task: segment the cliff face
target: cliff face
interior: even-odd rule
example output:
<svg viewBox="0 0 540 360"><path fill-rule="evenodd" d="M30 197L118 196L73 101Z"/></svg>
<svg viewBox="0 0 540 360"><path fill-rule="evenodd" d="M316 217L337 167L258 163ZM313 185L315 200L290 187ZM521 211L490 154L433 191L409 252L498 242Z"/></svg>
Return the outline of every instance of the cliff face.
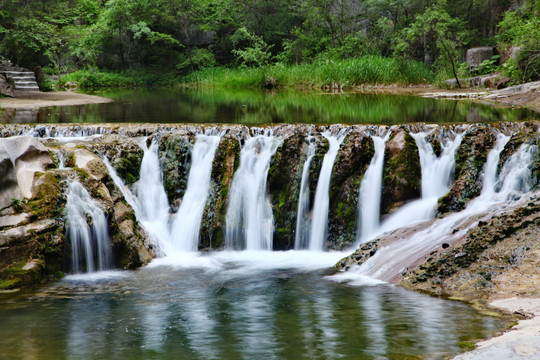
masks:
<svg viewBox="0 0 540 360"><path fill-rule="evenodd" d="M122 268L131 268L143 265L156 255L156 239L145 232L132 207L108 171L103 158L108 160L127 189L137 194L145 145L156 144L162 187L169 204L169 217L161 220L170 224L184 199L193 162L192 154L198 134L209 133L221 136L213 159L199 235L198 249L220 249L225 247L226 222L232 178L242 162L240 154L248 138L258 136L280 138L279 145L267 166L265 191L271 204L273 250L294 249L301 181L305 175L309 190L307 222L310 221L324 157L329 149L329 140L321 133L346 133L332 167L327 208L329 218L325 249L348 249L357 242L359 227L359 190L375 152L373 135L390 132L384 147L380 211L376 216L383 223L400 209L421 197L422 169L417 143L411 134L423 132L436 160L450 133L461 133L463 137L455 156L455 165L448 192L438 200L434 210L439 219L403 227L360 246L358 251L340 263L339 267L345 269L363 264L384 248L407 240L452 214L460 214L481 194L487 157L497 141L497 134L504 133L512 136L500 154L499 170L526 146L538 146L538 123L506 124L494 125L440 126L406 125L390 127L343 126L319 127L304 125L249 129L236 125L211 128L192 126L61 126L7 126L2 129L0 143L0 273L3 289L39 282L45 278L70 271L71 243L66 237L65 206L69 182L79 181L106 215L115 265ZM492 212L475 213L448 230L450 238L410 260L404 271L385 279L411 287L442 294L468 293L478 283L487 289L498 277L532 263L537 246L534 235L538 226L536 199ZM536 156L529 166L531 192L538 186L540 165L537 152L529 151ZM492 252L501 247L506 249L505 255L496 261ZM315 150L307 163L309 146ZM84 140L68 139L73 135L83 136ZM23 132L33 136L13 136ZM304 175L304 166L310 167Z"/></svg>

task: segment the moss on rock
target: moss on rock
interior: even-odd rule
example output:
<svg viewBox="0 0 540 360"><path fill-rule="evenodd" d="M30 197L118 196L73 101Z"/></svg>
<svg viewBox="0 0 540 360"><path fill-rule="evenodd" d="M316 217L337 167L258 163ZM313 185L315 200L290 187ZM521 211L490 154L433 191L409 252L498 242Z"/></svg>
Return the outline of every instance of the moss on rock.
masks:
<svg viewBox="0 0 540 360"><path fill-rule="evenodd" d="M268 189L270 196L273 212L275 229L273 239L273 248L276 250L282 250L294 248L294 243L297 212L297 208L302 171L302 166L306 156L306 135L297 133L284 140L282 144L277 150L271 161L268 176Z"/></svg>
<svg viewBox="0 0 540 360"><path fill-rule="evenodd" d="M171 133L163 136L160 141L159 146L161 157L163 172L163 182L165 191L167 195L170 206L173 211L177 210L187 187L188 176L191 165L191 152L195 138L182 133Z"/></svg>
<svg viewBox="0 0 540 360"><path fill-rule="evenodd" d="M456 164L454 174L455 181L448 193L439 200L438 212L442 213L459 211L463 210L469 201L480 194L482 187L481 174L489 152L496 142L496 137L491 128L491 127L481 125L466 133L456 154Z"/></svg>
<svg viewBox="0 0 540 360"><path fill-rule="evenodd" d="M344 140L333 167L333 175L330 187L330 199L328 233L328 241L331 248L340 250L353 245L356 239L358 212L358 196L362 178L374 154L374 147L373 140L368 136L361 132L350 132Z"/></svg>
<svg viewBox="0 0 540 360"><path fill-rule="evenodd" d="M381 202L381 214L388 214L408 200L414 199L420 197L421 191L421 169L418 149L414 138L404 129L401 128L392 134L386 144L383 175L383 188Z"/></svg>
<svg viewBox="0 0 540 360"><path fill-rule="evenodd" d="M240 144L234 136L229 135L225 135L221 140L215 153L211 176L210 190L201 225L200 234L200 242L199 247L202 249L210 248L217 249L225 246L225 239L224 234L227 206L228 192L232 181L233 175L239 165Z"/></svg>

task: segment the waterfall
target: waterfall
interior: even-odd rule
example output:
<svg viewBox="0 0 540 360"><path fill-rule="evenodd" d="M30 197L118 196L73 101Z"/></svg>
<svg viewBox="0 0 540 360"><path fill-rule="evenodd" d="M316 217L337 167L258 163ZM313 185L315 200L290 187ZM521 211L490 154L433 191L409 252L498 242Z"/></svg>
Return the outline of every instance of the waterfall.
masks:
<svg viewBox="0 0 540 360"><path fill-rule="evenodd" d="M381 249L371 258L358 268L358 273L389 282L405 271L407 266L418 261L425 255L439 248L444 242L451 243L453 239L465 236L469 230L476 225L483 215L487 219L511 206L514 201L531 188L531 165L538 150L536 146L524 144L505 162L495 182L496 165L499 161L499 156L508 140L507 136L499 136L496 146L490 151L489 158L484 167L484 173L483 188L480 196L472 200L465 209L460 212L452 214L435 222L425 229L417 232L411 236L397 241Z"/></svg>
<svg viewBox="0 0 540 360"><path fill-rule="evenodd" d="M415 134L411 134L415 140L419 153L421 168L421 198L405 205L389 216L371 237L361 239L365 241L369 240L386 232L418 222L431 219L435 216L437 208L438 198L444 195L450 190L455 164L455 156L463 138L463 134L455 134L453 138L447 137L441 145L441 155L437 157L427 139L428 134L422 132Z"/></svg>
<svg viewBox="0 0 540 360"><path fill-rule="evenodd" d="M308 248L310 233L309 235L310 223L310 199L309 178L311 166L316 150L316 144L313 137L311 136L307 138L309 143L307 151L306 159L303 166L301 184L298 203L297 218L295 237L295 249L298 250Z"/></svg>
<svg viewBox="0 0 540 360"><path fill-rule="evenodd" d="M114 183L121 192L124 198L133 209L137 219L153 241L157 248L157 252L165 255L171 252L169 225L169 206L166 194L163 185L162 173L160 168L158 154L158 145L154 140L149 149L146 145L145 139L139 143L144 152L140 170L140 178L134 185L134 193L124 183L106 157L102 158Z"/></svg>
<svg viewBox="0 0 540 360"><path fill-rule="evenodd" d="M511 137L500 133L497 136L497 140L493 150L489 152L486 161L482 175L483 181L482 189L481 194L481 198L490 198L496 191L495 187L497 179L497 171L501 153Z"/></svg>
<svg viewBox="0 0 540 360"><path fill-rule="evenodd" d="M323 159L323 163L320 172L315 195L313 210L313 215L311 223L311 234L309 250L314 251L320 251L324 249L324 244L327 234L329 203L329 191L330 183L334 162L337 156L340 147L347 133L346 128L333 135L328 130L322 134L329 142L329 148Z"/></svg>
<svg viewBox="0 0 540 360"><path fill-rule="evenodd" d="M176 249L183 251L196 251L198 247L201 222L209 192L213 159L220 140L220 136L212 136L199 134L196 138L196 141L192 151L192 164L190 169L186 191L179 209L174 218L172 226L172 242Z"/></svg>
<svg viewBox="0 0 540 360"><path fill-rule="evenodd" d="M372 235L376 232L380 225L380 210L382 191L383 169L384 161L385 145L390 135L389 131L384 137L376 136L371 136L374 143L375 153L363 177L359 192L358 208L359 216L358 223L357 240L370 239Z"/></svg>
<svg viewBox="0 0 540 360"><path fill-rule="evenodd" d="M259 135L247 139L240 153L240 165L233 177L229 192L229 203L227 211L225 235L227 246L236 249L259 250L272 250L273 218L271 204L267 192L267 177L271 159L273 155L281 143L280 139L275 137L271 134Z"/></svg>
<svg viewBox="0 0 540 360"><path fill-rule="evenodd" d="M76 273L100 271L111 268L113 261L111 246L108 231L108 224L104 213L97 204L91 197L87 190L78 182L72 182L69 187L65 209L66 223L66 238L70 242L72 249L72 271ZM88 220L92 221L90 227Z"/></svg>
<svg viewBox="0 0 540 360"><path fill-rule="evenodd" d="M144 151L144 155L142 161L140 171L140 178L134 185L133 208L137 217L143 226L149 233L159 247L159 251L163 252L165 255L171 251L169 224L169 205L166 193L163 184L163 177L160 165L158 153L158 141L154 140L148 149L144 140L140 144Z"/></svg>
<svg viewBox="0 0 540 360"><path fill-rule="evenodd" d="M455 155L463 137L463 134L456 134L454 139L447 138L447 142L441 143L441 155L437 157L427 139L427 133L410 134L415 140L418 147L421 166L422 180L422 199L433 198L438 198L449 192L452 181L452 177L455 166Z"/></svg>
<svg viewBox="0 0 540 360"><path fill-rule="evenodd" d="M115 170L107 159L103 159L113 180L122 193L125 199L134 210L138 220L158 246L163 255L168 255L178 251L195 251L198 245L200 226L209 190L213 159L220 140L220 136L198 134L192 152L192 163L188 177L188 185L178 212L174 215L173 224L169 226L169 206L163 183L163 177L160 166L158 154L158 144L154 140L148 149L144 140L140 145L144 151L140 172L140 179L134 185L134 193L129 189L118 176Z"/></svg>

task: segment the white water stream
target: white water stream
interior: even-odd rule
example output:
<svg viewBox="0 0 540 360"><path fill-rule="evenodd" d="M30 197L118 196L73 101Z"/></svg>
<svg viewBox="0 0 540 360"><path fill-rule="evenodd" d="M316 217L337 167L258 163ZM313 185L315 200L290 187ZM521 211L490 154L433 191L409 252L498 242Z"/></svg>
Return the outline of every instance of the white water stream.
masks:
<svg viewBox="0 0 540 360"><path fill-rule="evenodd" d="M69 186L65 209L66 223L66 238L70 242L72 250L72 270L75 274L84 272L89 273L109 269L113 264L113 259L108 230L108 223L104 213L99 207L97 203L93 200L87 190L78 182L74 181ZM91 227L88 223L89 218L91 221Z"/></svg>
<svg viewBox="0 0 540 360"><path fill-rule="evenodd" d="M271 159L275 152L282 142L280 138L273 136L270 131L264 135L258 135L247 139L240 153L240 165L233 177L229 192L229 201L226 219L226 230L225 235L227 247L233 249L260 250L271 250L273 246L272 241L274 224L271 204L267 192L267 177Z"/></svg>
<svg viewBox="0 0 540 360"><path fill-rule="evenodd" d="M359 214L357 236L357 242L371 239L378 229L380 225L380 211L382 191L383 172L385 145L390 135L390 130L384 137L378 136L371 136L374 143L375 153L363 177L359 192L358 209Z"/></svg>
<svg viewBox="0 0 540 360"><path fill-rule="evenodd" d="M320 172L315 195L311 225L309 250L314 251L324 251L327 234L329 205L329 190L333 167L336 158L341 145L347 133L345 128L334 134L329 131L327 131L322 134L329 142L329 148L323 159L322 166Z"/></svg>
<svg viewBox="0 0 540 360"><path fill-rule="evenodd" d="M309 232L311 223L310 218L310 200L309 177L312 162L315 155L316 148L316 144L313 137L309 136L308 139L309 144L307 151L306 159L303 166L300 191L299 195L296 226L295 239L295 250L307 249L309 245L309 240L310 234Z"/></svg>
<svg viewBox="0 0 540 360"><path fill-rule="evenodd" d="M419 222L432 219L436 213L438 199L449 191L452 181L453 174L455 166L455 156L463 138L463 134L452 134L453 138L448 136L441 145L441 154L437 157L427 139L428 133L421 132L416 134L411 134L415 140L419 153L421 168L421 198L411 202L403 206L388 217L377 230L372 232L370 236L362 238L362 242L370 240L384 233L409 225Z"/></svg>
<svg viewBox="0 0 540 360"><path fill-rule="evenodd" d="M172 242L175 249L182 251L197 251L199 240L200 227L209 192L213 159L220 140L220 136L197 135L195 144L192 151L192 165L189 172L187 188L181 203L180 207L174 217L172 228Z"/></svg>

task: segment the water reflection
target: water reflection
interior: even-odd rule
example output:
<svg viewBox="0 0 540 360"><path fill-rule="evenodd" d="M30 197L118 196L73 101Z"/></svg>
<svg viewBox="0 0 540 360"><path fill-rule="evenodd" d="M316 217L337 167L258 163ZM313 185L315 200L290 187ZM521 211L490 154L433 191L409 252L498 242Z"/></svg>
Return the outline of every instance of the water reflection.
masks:
<svg viewBox="0 0 540 360"><path fill-rule="evenodd" d="M36 294L0 294L0 346L6 358L65 359L165 359L169 358L196 359L320 359L355 358L376 359L414 357L443 358L459 352L457 342L485 336L502 325L502 319L483 317L463 304L434 298L386 285L364 287L342 284L324 279L324 270L306 270L290 264L294 268L287 268L282 255L277 255L274 269L268 260L264 271L249 271L251 264L230 260L219 267L206 268L199 265L189 268L158 266L146 267L123 277L66 280L43 288Z"/></svg>
<svg viewBox="0 0 540 360"><path fill-rule="evenodd" d="M183 123L237 123L249 125L280 123L356 123L397 124L413 122L441 123L450 122L477 122L514 121L539 118L538 114L529 110L494 107L463 100L438 100L405 95L334 94L285 90L269 92L247 89L144 89L140 90L119 90L98 93L115 99L113 103L43 108L38 111L7 109L0 114L0 123L96 123L105 122L116 123L120 122Z"/></svg>

